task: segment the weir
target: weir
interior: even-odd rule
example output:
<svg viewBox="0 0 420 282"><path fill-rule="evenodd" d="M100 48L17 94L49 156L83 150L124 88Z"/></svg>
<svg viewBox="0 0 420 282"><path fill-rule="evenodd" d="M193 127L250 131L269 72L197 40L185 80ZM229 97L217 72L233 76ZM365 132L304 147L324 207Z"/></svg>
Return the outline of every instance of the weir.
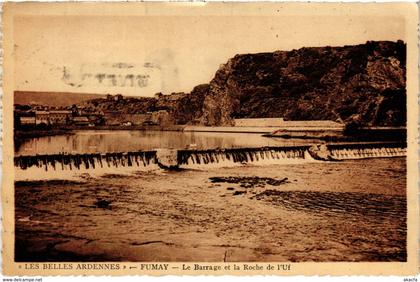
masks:
<svg viewBox="0 0 420 282"><path fill-rule="evenodd" d="M309 145L305 146L272 147L246 148L221 149L209 150L178 150L178 163L180 166L185 165L205 165L217 163L240 163L259 162L277 159L288 159L292 160L301 159L305 159L305 152L311 147Z"/></svg>
<svg viewBox="0 0 420 282"><path fill-rule="evenodd" d="M402 157L406 156L406 149L407 145L406 142L385 142L383 143L361 143L339 144L335 144L327 145L328 150L330 153L332 159L342 160L353 159L371 158L384 157Z"/></svg>
<svg viewBox="0 0 420 282"><path fill-rule="evenodd" d="M162 168L190 167L215 165L228 166L234 164L239 165L247 163L269 164L284 163L292 163L304 161L336 161L369 158L396 157L404 157L406 153L406 142L373 142L371 143L345 143L289 146L246 148L234 148L199 150L187 150L161 149L150 151L145 151L110 153L66 154L23 156L15 156L14 161L15 167L25 170L32 167L42 168L46 170L70 170L91 169L107 167L146 167L157 164Z"/></svg>
<svg viewBox="0 0 420 282"><path fill-rule="evenodd" d="M106 153L102 154L98 153L84 154L60 154L46 155L24 156L19 156L14 158L14 166L24 170L31 167L42 167L47 171L50 169L56 170L58 168L71 170L76 169L78 170L82 168L87 169L91 169L107 167L130 167L134 166L139 167L143 166L144 167L156 162L156 151L139 151L137 152L113 153Z"/></svg>

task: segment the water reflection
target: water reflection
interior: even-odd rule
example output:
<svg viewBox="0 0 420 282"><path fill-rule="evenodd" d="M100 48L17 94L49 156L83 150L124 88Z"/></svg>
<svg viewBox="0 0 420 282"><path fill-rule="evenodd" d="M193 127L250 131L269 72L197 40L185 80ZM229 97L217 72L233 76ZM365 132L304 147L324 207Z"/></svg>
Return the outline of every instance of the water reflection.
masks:
<svg viewBox="0 0 420 282"><path fill-rule="evenodd" d="M157 148L175 148L180 149L193 145L193 147L199 149L222 148L274 146L281 145L291 145L307 143L310 141L295 139L286 139L262 137L260 134L238 133L193 132L146 131L130 131L126 130L112 131L100 131L91 130L87 131L78 131L73 135L49 136L38 138L34 138L23 142L20 146L15 148L16 155L52 154L57 153L82 153L105 152L118 152L144 150L151 150Z"/></svg>

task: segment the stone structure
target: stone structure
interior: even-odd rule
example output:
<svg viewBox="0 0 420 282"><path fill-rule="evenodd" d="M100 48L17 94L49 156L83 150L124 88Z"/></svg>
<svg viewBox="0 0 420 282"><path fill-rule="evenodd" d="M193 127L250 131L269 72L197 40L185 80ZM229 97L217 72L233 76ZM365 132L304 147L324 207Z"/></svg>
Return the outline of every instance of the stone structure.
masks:
<svg viewBox="0 0 420 282"><path fill-rule="evenodd" d="M35 111L35 123L38 124L45 124L49 125L56 124L67 124L71 120L72 112L68 110L52 110L50 111Z"/></svg>
<svg viewBox="0 0 420 282"><path fill-rule="evenodd" d="M243 127L273 127L282 126L284 122L283 118L245 118L241 119L234 119L234 126Z"/></svg>
<svg viewBox="0 0 420 282"><path fill-rule="evenodd" d="M47 111L35 111L35 114L36 124L50 124L49 119L49 112Z"/></svg>
<svg viewBox="0 0 420 282"><path fill-rule="evenodd" d="M20 119L20 123L23 125L35 125L36 123L36 118L33 116L21 116Z"/></svg>
<svg viewBox="0 0 420 282"><path fill-rule="evenodd" d="M68 124L72 116L72 111L68 110L50 110L49 113L49 118L50 124Z"/></svg>
<svg viewBox="0 0 420 282"><path fill-rule="evenodd" d="M83 126L89 125L90 123L89 119L87 119L89 118L85 116L81 116L79 117L74 117L73 120L74 125Z"/></svg>
<svg viewBox="0 0 420 282"><path fill-rule="evenodd" d="M174 149L157 149L156 152L156 156L158 165L162 168L170 169L174 169L178 167L178 150Z"/></svg>

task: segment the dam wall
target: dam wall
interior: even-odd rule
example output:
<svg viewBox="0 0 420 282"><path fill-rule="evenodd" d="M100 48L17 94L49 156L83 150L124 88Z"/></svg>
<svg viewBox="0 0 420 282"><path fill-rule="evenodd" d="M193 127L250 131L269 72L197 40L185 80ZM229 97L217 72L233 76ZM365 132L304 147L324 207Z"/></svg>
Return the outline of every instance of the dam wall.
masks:
<svg viewBox="0 0 420 282"><path fill-rule="evenodd" d="M205 126L191 126L189 125L184 127L183 131L186 132L211 132L232 133L252 133L267 134L271 133L274 129L273 127L255 127L245 126L241 127L231 126L211 126L213 127Z"/></svg>
<svg viewBox="0 0 420 282"><path fill-rule="evenodd" d="M14 158L14 166L22 171L32 167L41 168L45 170L86 170L104 168L130 167L139 169L158 165L161 168L176 168L215 165L223 166L248 164L252 163L260 165L265 164L277 164L298 163L304 161L338 161L354 159L391 157L406 157L406 142L372 142L370 143L348 143L290 146L243 148L213 149L205 150L192 150L158 149L154 151L144 151L117 153L91 154L58 154L50 155L18 156Z"/></svg>

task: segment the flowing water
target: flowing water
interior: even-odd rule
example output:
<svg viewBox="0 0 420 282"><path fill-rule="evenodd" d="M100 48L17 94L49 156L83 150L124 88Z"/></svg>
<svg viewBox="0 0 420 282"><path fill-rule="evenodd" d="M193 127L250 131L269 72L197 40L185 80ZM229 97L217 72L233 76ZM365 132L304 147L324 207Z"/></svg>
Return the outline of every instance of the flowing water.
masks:
<svg viewBox="0 0 420 282"><path fill-rule="evenodd" d="M16 167L15 174L17 181L15 187L16 219L16 245L15 260L21 261L280 261L406 261L406 163L403 154L379 149L335 151L335 155L344 160L328 162L315 160L299 149L286 152L257 151L244 153L238 149L227 161L227 153L184 153L182 171L166 171L159 168L151 158L148 166L138 157L138 166L134 157L128 167L128 156L123 156L125 166L109 167L104 160L102 174L95 173L98 169L86 169L82 158L79 174L68 180L69 169L57 169L54 179L34 176L44 168L33 167L24 171ZM182 149L191 144L199 148L243 148L263 146L306 146L308 141L269 139L250 134L226 134L163 132L106 132L84 131L71 136L59 136L34 139L22 145L17 153L23 155L67 152L88 153L148 150L159 147L169 147ZM356 160L346 160L353 153L362 157ZM385 153L395 157L378 158Z"/></svg>

